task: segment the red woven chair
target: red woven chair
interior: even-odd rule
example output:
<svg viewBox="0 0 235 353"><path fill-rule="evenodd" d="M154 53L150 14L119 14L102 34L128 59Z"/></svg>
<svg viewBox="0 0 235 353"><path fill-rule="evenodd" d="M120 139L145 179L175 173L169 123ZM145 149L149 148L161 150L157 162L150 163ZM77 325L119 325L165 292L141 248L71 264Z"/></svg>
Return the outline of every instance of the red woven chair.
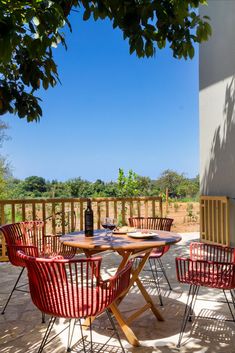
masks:
<svg viewBox="0 0 235 353"><path fill-rule="evenodd" d="M48 338L57 317L69 319L75 319L79 321L83 346L83 351L86 352L86 346L82 331L81 319L99 315L106 310L107 313L118 339L123 352L125 352L111 315L107 308L128 288L132 264L131 262L121 271L107 280L102 280L100 275L101 257L85 259L60 259L56 258L52 259L38 258L25 255L22 251L18 251L20 258L26 263L30 288L31 297L33 302L37 308L46 314L51 315L47 330L41 343L38 353L41 353L47 343ZM70 321L67 352L71 350L71 345L75 322ZM91 350L88 351L93 353L92 344L92 334L91 336Z"/></svg>
<svg viewBox="0 0 235 353"><path fill-rule="evenodd" d="M4 314L8 304L11 299L12 295L14 291L18 291L27 292L21 288L26 285L18 285L18 284L23 273L25 266L24 262L17 254L17 250L23 250L27 254L31 256L43 256L48 257L53 256L57 254L62 256L66 258L70 258L74 256L76 251L75 249L62 245L59 241L59 237L51 235L44 235L44 221L32 221L28 222L22 222L11 224L7 224L0 227L0 230L4 235L7 247L8 258L12 265L22 268L13 288L1 313Z"/></svg>
<svg viewBox="0 0 235 353"><path fill-rule="evenodd" d="M159 278L158 271L162 272L168 284L170 291L172 288L163 265L161 258L171 247L167 245L153 249L149 258L149 263L152 276L155 282L159 298L160 304L162 307L163 303L160 288ZM169 218L153 217L130 217L129 220L129 225L136 228L141 229L146 229L170 231L174 219Z"/></svg>
<svg viewBox="0 0 235 353"><path fill-rule="evenodd" d="M219 289L223 290L224 295L234 322L235 321L235 317L232 310L231 304L226 293L226 290L230 292L233 305L233 309L235 309L235 249L230 247L225 247L203 243L190 243L190 258L176 258L176 268L178 281L185 284L186 283L190 285L187 302L184 314L177 347L180 347L181 341L186 327L187 321L192 321L193 312L200 286Z"/></svg>

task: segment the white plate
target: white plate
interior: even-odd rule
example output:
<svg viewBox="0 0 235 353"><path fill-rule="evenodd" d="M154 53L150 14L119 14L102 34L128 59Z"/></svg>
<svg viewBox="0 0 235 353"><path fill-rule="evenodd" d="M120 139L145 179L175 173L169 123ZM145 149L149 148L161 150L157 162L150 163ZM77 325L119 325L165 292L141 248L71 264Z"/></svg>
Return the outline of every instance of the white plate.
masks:
<svg viewBox="0 0 235 353"><path fill-rule="evenodd" d="M153 232L148 233L134 232L128 232L127 234L129 237L142 239L147 238L152 238L158 236L158 234Z"/></svg>

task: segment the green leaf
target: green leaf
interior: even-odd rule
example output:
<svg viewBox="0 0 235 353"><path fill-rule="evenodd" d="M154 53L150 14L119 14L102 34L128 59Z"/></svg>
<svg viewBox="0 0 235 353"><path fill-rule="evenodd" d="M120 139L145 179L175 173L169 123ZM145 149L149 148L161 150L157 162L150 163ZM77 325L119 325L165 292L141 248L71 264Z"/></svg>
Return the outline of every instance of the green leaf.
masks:
<svg viewBox="0 0 235 353"><path fill-rule="evenodd" d="M84 12L83 16L83 20L86 21L90 18L91 13L90 10L86 9Z"/></svg>
<svg viewBox="0 0 235 353"><path fill-rule="evenodd" d="M191 60L194 56L195 52L194 47L190 44L188 47L188 53Z"/></svg>

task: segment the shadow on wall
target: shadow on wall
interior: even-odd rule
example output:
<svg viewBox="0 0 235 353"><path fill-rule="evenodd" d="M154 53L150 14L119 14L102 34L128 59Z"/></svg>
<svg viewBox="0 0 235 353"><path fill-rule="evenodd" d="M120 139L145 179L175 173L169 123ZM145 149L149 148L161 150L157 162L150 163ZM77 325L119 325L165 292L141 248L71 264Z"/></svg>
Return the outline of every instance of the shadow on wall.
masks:
<svg viewBox="0 0 235 353"><path fill-rule="evenodd" d="M199 59L200 63L199 67L200 73L200 90L201 90L223 80L231 76L235 71L235 63L234 59L235 47L234 33L235 25L235 1L221 0L217 1L213 0L208 0L208 6L200 6L200 14L209 16L211 20L210 22L212 27L212 35L209 41L200 45L200 50Z"/></svg>
<svg viewBox="0 0 235 353"><path fill-rule="evenodd" d="M224 108L224 124L217 127L214 135L210 153L210 160L201 180L201 193L205 195L229 195L234 198L235 195L230 195L231 186L231 180L233 180L232 173L234 176L234 185L235 183L235 121L234 117L235 99L235 75L226 88ZM223 190L222 194L217 185L223 185ZM226 188L228 189L226 194Z"/></svg>

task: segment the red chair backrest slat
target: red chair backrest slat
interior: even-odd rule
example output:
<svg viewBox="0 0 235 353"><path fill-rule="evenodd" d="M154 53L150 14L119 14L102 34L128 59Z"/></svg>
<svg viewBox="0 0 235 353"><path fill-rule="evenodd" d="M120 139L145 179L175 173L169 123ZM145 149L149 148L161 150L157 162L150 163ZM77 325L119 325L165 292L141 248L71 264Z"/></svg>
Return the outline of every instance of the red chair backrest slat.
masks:
<svg viewBox="0 0 235 353"><path fill-rule="evenodd" d="M17 246L25 246L32 245L37 247L39 252L41 252L43 248L43 243L44 221L30 221L28 222L20 222L12 224L7 224L0 227L0 231L3 233L6 242L9 261L16 266L24 266L24 262L17 257Z"/></svg>
<svg viewBox="0 0 235 353"><path fill-rule="evenodd" d="M156 217L130 217L129 220L129 225L140 229L152 229L159 230L170 231L173 221L174 220L170 218Z"/></svg>

